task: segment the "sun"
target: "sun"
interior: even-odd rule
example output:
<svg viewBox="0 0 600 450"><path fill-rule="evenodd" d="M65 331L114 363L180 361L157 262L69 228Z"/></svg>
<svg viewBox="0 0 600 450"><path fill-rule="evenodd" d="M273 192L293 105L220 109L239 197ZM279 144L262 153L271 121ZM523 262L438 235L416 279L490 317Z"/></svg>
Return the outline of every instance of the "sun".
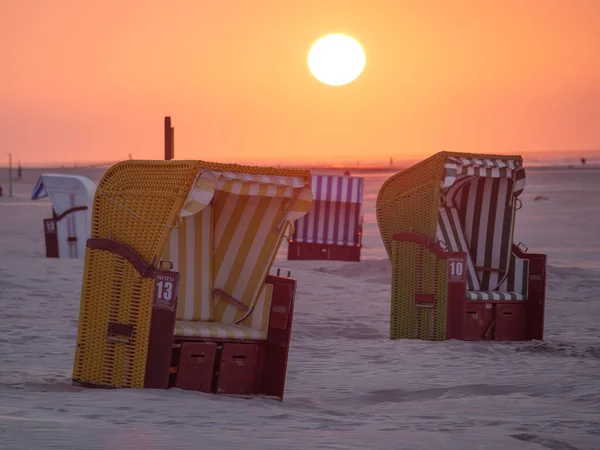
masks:
<svg viewBox="0 0 600 450"><path fill-rule="evenodd" d="M356 40L349 36L344 34L331 34L321 38L314 43L311 48L308 55L308 65L309 69L315 78L326 85L335 86L339 86L347 84L355 80L362 72L365 66L366 58L364 51L361 46Z"/></svg>

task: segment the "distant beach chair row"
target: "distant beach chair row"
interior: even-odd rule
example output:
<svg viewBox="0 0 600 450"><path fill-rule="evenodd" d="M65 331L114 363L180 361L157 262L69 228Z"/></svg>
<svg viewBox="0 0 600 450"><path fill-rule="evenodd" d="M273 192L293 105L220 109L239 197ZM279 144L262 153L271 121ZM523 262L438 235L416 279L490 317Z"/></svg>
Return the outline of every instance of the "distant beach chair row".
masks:
<svg viewBox="0 0 600 450"><path fill-rule="evenodd" d="M325 260L360 261L360 253L362 246L362 207L364 179L360 177L342 176L314 175L311 182L313 201L310 211L301 219L296 220L293 224L293 234L289 239L288 260ZM53 217L43 220L46 240L46 256L64 258L84 258L85 241L90 237L91 221L91 207L96 187L95 183L87 177L72 175L50 173L41 175L32 192L32 200L50 197L53 210Z"/></svg>
<svg viewBox="0 0 600 450"><path fill-rule="evenodd" d="M358 262L362 243L362 203L364 180L360 177L312 176L310 171L173 160L169 161L125 161L110 167L96 188L91 211L91 234L87 240L73 383L84 386L167 388L172 387L214 393L283 397L297 283L288 271L271 269L283 240L289 238L288 259L339 259ZM515 216L526 181L521 157L441 152L389 178L378 192L376 211L381 236L392 265L390 337L435 340L526 340L543 338L546 256L529 252L513 243Z"/></svg>

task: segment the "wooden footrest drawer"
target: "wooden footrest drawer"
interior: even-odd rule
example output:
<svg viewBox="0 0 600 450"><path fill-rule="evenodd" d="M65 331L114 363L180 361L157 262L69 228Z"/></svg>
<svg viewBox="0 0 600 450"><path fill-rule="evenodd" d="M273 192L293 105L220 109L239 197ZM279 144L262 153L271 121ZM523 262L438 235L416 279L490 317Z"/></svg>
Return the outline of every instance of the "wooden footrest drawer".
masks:
<svg viewBox="0 0 600 450"><path fill-rule="evenodd" d="M217 356L217 343L210 343L186 342L182 343L177 374L176 388L199 391L208 393L212 392L212 388Z"/></svg>

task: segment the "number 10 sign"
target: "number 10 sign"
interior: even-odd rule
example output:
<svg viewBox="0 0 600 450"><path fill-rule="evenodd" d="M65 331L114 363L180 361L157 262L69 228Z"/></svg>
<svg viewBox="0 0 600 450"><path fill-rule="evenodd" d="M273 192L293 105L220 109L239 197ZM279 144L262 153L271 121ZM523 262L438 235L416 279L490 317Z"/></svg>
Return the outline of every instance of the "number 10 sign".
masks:
<svg viewBox="0 0 600 450"><path fill-rule="evenodd" d="M448 282L466 282L466 263L465 259L461 257L452 256L448 258Z"/></svg>
<svg viewBox="0 0 600 450"><path fill-rule="evenodd" d="M170 311L174 311L176 307L176 304L179 279L179 273L177 272L165 270L158 270L155 272L154 285L153 307Z"/></svg>

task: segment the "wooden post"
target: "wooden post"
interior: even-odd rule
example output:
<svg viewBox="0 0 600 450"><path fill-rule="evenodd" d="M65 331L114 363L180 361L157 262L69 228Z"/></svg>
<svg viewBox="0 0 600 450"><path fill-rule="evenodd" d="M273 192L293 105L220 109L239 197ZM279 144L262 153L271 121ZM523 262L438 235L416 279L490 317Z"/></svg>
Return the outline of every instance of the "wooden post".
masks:
<svg viewBox="0 0 600 450"><path fill-rule="evenodd" d="M12 197L13 195L12 182L12 154L9 154L9 197Z"/></svg>
<svg viewBox="0 0 600 450"><path fill-rule="evenodd" d="M171 125L171 116L166 116L164 122L164 160L172 160L174 157L174 129Z"/></svg>

